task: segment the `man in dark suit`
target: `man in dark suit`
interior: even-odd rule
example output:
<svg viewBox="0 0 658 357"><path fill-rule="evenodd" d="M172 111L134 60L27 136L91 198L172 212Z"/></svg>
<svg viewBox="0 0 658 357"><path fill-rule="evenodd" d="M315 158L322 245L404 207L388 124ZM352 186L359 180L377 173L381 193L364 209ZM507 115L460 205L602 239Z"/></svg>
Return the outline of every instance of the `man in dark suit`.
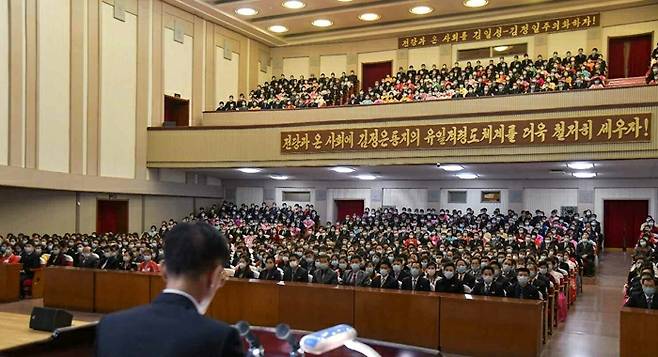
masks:
<svg viewBox="0 0 658 357"><path fill-rule="evenodd" d="M402 258L400 257L395 257L392 263L393 273L393 275L396 280L400 282L410 276L409 272L405 271L403 267L404 263Z"/></svg>
<svg viewBox="0 0 658 357"><path fill-rule="evenodd" d="M265 263L265 269L261 271L259 275L259 279L261 280L282 281L282 274L275 265L275 260L273 256L267 256Z"/></svg>
<svg viewBox="0 0 658 357"><path fill-rule="evenodd" d="M465 259L459 258L456 262L456 277L462 284L467 286L471 288L475 285L475 277L468 273L467 265Z"/></svg>
<svg viewBox="0 0 658 357"><path fill-rule="evenodd" d="M485 266L482 270L482 274L481 278L475 284L472 289L471 294L476 295L492 296L496 296L505 297L505 290L504 290L494 283L494 269L490 266Z"/></svg>
<svg viewBox="0 0 658 357"><path fill-rule="evenodd" d="M639 308L651 309L658 310L658 299L655 295L656 285L655 279L651 276L643 276L642 281L642 291L632 293L627 301L624 306L628 307Z"/></svg>
<svg viewBox="0 0 658 357"><path fill-rule="evenodd" d="M374 288L399 289L399 285L398 282L391 273L391 268L390 264L386 261L385 261L380 264L380 274L373 278L370 286Z"/></svg>
<svg viewBox="0 0 658 357"><path fill-rule="evenodd" d="M90 246L85 246L80 254L78 263L78 267L83 268L97 268L99 264L99 258L92 253Z"/></svg>
<svg viewBox="0 0 658 357"><path fill-rule="evenodd" d="M539 300L539 293L537 289L533 285L529 283L530 278L529 275L529 270L526 268L518 268L517 271L517 281L507 289L507 297L510 297L522 299L528 299Z"/></svg>
<svg viewBox="0 0 658 357"><path fill-rule="evenodd" d="M224 323L203 317L217 290L224 284L224 263L228 260L230 255L227 243L217 230L207 224L199 222L194 224L184 223L176 225L164 238L164 247L167 260L163 272L166 282L166 289L150 304L108 315L102 318L97 328L96 357L122 356L243 356L242 344L237 330Z"/></svg>
<svg viewBox="0 0 658 357"><path fill-rule="evenodd" d="M462 283L457 278L455 274L455 265L452 263L446 263L443 268L443 278L436 283L435 290L437 292L460 293L464 293L464 288Z"/></svg>
<svg viewBox="0 0 658 357"><path fill-rule="evenodd" d="M321 254L318 259L319 265L315 272L314 271L312 282L315 283L331 285L338 285L338 277L336 272L329 268L329 257L325 254Z"/></svg>
<svg viewBox="0 0 658 357"><path fill-rule="evenodd" d="M413 262L411 266L410 272L410 276L406 277L401 283L401 290L422 291L430 291L431 289L429 280L421 275L422 274L421 265L419 262Z"/></svg>
<svg viewBox="0 0 658 357"><path fill-rule="evenodd" d="M110 270L115 270L119 268L119 263L115 255L117 253L108 246L105 246L102 253L103 255L100 260L99 265L99 269Z"/></svg>
<svg viewBox="0 0 658 357"><path fill-rule="evenodd" d="M362 286L367 276L365 272L361 268L361 259L358 255L351 258L350 270L345 271L342 278L342 284L349 286Z"/></svg>
<svg viewBox="0 0 658 357"><path fill-rule="evenodd" d="M285 267L284 270L283 281L303 282L308 282L308 271L299 265L299 257L295 254L290 256L289 262L289 266Z"/></svg>

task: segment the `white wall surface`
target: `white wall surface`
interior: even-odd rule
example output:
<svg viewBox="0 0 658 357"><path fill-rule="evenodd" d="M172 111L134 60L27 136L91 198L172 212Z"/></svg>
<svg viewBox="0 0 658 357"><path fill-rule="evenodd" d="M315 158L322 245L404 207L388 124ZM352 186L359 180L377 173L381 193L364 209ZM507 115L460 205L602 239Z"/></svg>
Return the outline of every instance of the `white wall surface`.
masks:
<svg viewBox="0 0 658 357"><path fill-rule="evenodd" d="M413 65L415 69L419 69L423 63L428 69L432 69L432 65L436 64L438 68L441 68L441 64L439 60L439 46L434 47L416 48L408 50L408 64Z"/></svg>
<svg viewBox="0 0 658 357"><path fill-rule="evenodd" d="M238 187L236 190L236 202L238 205L245 204L249 205L254 204L261 205L264 200L264 189L261 187Z"/></svg>
<svg viewBox="0 0 658 357"><path fill-rule="evenodd" d="M194 39L188 35L184 35L183 44L174 40L174 30L166 27L163 32L163 60L164 82L164 93L168 95L172 96L176 93L180 94L182 98L190 100L190 108L192 108L192 101L197 98L192 98L192 85L193 77L192 73L193 67L193 43ZM191 117L191 109L190 111L190 119ZM196 99L201 101L201 98Z"/></svg>
<svg viewBox="0 0 658 357"><path fill-rule="evenodd" d="M271 80L272 74L272 68L271 66L267 66L265 70L266 71L262 71L262 66L260 62L258 64L259 69L258 74L258 83L262 85L263 83L268 82Z"/></svg>
<svg viewBox="0 0 658 357"><path fill-rule="evenodd" d="M400 210L403 208L422 209L428 208L428 189L411 189L389 188L384 188L383 193L382 206L393 206Z"/></svg>
<svg viewBox="0 0 658 357"><path fill-rule="evenodd" d="M37 2L38 19L37 26L38 35L37 64L38 68L37 119L37 146L38 152L37 161L39 170L63 172L69 172L70 96L70 2L58 0L42 1Z"/></svg>
<svg viewBox="0 0 658 357"><path fill-rule="evenodd" d="M9 104L8 106L9 96L9 45L8 0L2 0L0 3L0 165L7 165L8 161L8 146Z"/></svg>
<svg viewBox="0 0 658 357"><path fill-rule="evenodd" d="M583 48L585 54L589 54L590 49L587 48L587 30L583 30L581 31L577 31L554 33L547 36L547 43L548 53L542 54L544 58L552 57L552 52L557 51L559 55L562 59L567 51L571 51L572 55L576 55L578 48Z"/></svg>
<svg viewBox="0 0 658 357"><path fill-rule="evenodd" d="M101 39L100 48L101 56L100 94L100 176L135 178L135 150L136 92L137 88L136 77L137 55L137 20L136 16L126 11L125 16L125 22L114 19L113 14L113 7L103 2L101 6Z"/></svg>
<svg viewBox="0 0 658 357"><path fill-rule="evenodd" d="M538 209L542 210L548 217L553 209L558 209L558 212L562 206L578 206L578 188L550 189L537 188L535 189L525 189L523 195L524 210L530 210L533 212Z"/></svg>
<svg viewBox="0 0 658 357"><path fill-rule="evenodd" d="M503 212L507 212L509 201L507 189L491 188L480 188L474 189L468 188L470 189L441 189L440 196L441 208L449 209L451 210L455 209L464 211L468 208L472 208L476 212L483 208L487 208L488 212L491 212L498 207ZM497 190L501 191L501 203L481 203L481 195L482 191L497 191ZM448 191L467 191L467 203L463 204L453 203L448 203Z"/></svg>
<svg viewBox="0 0 658 357"><path fill-rule="evenodd" d="M238 97L238 88L239 66L240 58L239 54L233 52L231 60L225 59L223 55L224 49L221 47L216 46L215 60L216 64L215 77L215 106L221 101L226 102L229 96L233 95L236 101ZM245 96L249 95L245 92Z"/></svg>
<svg viewBox="0 0 658 357"><path fill-rule="evenodd" d="M340 77L343 72L347 72L347 55L343 54L338 55L329 55L320 57L320 73L314 74L319 78L320 74L324 73L328 78L332 72L335 73L336 77Z"/></svg>
<svg viewBox="0 0 658 357"><path fill-rule="evenodd" d="M308 204L315 206L316 202L315 194L315 190L311 188L299 187L277 187L275 191L275 201L279 207L284 203L285 203L289 206L297 204L301 205L303 207ZM283 200L283 192L310 192L310 202L288 201Z"/></svg>
<svg viewBox="0 0 658 357"><path fill-rule="evenodd" d="M293 57L289 58L283 58L283 73L288 79L290 75L294 75L295 78L299 79L302 74L305 78L309 78L310 70L310 62L309 57Z"/></svg>

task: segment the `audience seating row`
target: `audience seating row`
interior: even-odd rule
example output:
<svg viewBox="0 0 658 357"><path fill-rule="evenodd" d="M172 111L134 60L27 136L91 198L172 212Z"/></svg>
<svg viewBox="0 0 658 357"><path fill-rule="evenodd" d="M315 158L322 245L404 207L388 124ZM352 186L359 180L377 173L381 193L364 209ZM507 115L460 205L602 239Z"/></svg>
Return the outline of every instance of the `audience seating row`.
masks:
<svg viewBox="0 0 658 357"><path fill-rule="evenodd" d="M243 280L229 278L209 308L208 316L231 323L244 319L256 326L274 326L283 321L295 329L312 331L340 323L347 323L356 327L361 337L437 349L445 352L481 356L537 356L541 353L543 315L542 302L538 301L427 292L415 292L295 283L279 284L271 281ZM147 303L153 300L165 285L160 275L151 273L135 273L72 268L50 267L45 270L44 306L107 313Z"/></svg>

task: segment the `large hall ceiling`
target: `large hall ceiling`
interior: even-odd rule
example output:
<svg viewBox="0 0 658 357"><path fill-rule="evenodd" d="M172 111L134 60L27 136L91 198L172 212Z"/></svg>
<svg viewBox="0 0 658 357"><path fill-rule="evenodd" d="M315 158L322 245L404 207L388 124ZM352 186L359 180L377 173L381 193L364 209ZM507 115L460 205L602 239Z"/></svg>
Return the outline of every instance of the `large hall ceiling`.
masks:
<svg viewBox="0 0 658 357"><path fill-rule="evenodd" d="M200 169L187 171L215 177L224 180L270 180L269 175L286 175L289 180L358 181L356 176L366 174L375 175L378 180L458 180L455 175L460 172L448 172L440 169L433 165L392 165L390 166L351 166L355 171L349 174L332 172L329 167L312 167L264 168L262 172L254 174L247 174L234 169ZM567 167L567 162L540 162L536 163L499 163L463 164L463 172L476 173L482 180L553 180L574 179L571 173L579 171ZM641 160L617 160L593 161L595 167L586 171L596 172L598 179L658 179L658 159L643 159Z"/></svg>
<svg viewBox="0 0 658 357"><path fill-rule="evenodd" d="M299 9L290 9L283 6L284 0L164 0L175 5L185 7L203 17L212 18L219 23L271 46L281 46L303 44L314 44L368 38L378 38L421 33L437 30L470 27L486 23L503 23L526 19L542 18L566 14L599 12L615 8L644 5L657 2L653 0L489 0L486 6L478 8L471 8L464 6L464 0L301 0L305 6ZM422 5L431 7L434 11L420 16L409 12L411 8ZM365 13L375 13L380 16L379 20L368 22L360 20L359 16ZM326 19L332 22L331 26L324 28L314 27L311 22L318 19ZM241 8L251 8L257 11L256 15L244 16L235 12ZM289 30L283 33L274 33L268 29L274 25L283 25Z"/></svg>

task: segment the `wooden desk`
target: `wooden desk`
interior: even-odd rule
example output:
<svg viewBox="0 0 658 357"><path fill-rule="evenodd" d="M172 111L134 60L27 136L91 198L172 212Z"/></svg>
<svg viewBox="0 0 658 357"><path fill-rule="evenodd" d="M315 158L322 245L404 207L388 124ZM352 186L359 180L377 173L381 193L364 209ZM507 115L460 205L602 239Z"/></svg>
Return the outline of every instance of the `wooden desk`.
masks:
<svg viewBox="0 0 658 357"><path fill-rule="evenodd" d="M360 337L375 339L436 349L439 347L439 316L440 312L439 305L439 297L437 293L414 292L381 289L361 288L356 288L355 292L354 313L354 326L357 330Z"/></svg>
<svg viewBox="0 0 658 357"><path fill-rule="evenodd" d="M284 286L279 286L279 299L278 314L281 320L295 329L313 331L343 323L354 326L354 289L347 287L322 285L306 283L296 283L286 282Z"/></svg>
<svg viewBox="0 0 658 357"><path fill-rule="evenodd" d="M34 275L32 281L32 298L37 299L39 298L43 298L44 281L43 278L44 275L43 268L38 268L40 269L34 269Z"/></svg>
<svg viewBox="0 0 658 357"><path fill-rule="evenodd" d="M542 343L542 302L538 300L525 300L455 294L440 294L440 343L442 352L478 356L540 356Z"/></svg>
<svg viewBox="0 0 658 357"><path fill-rule="evenodd" d="M281 322L278 312L279 308L279 288L276 282L255 280L229 279L223 288L219 289L210 307L207 315L213 318L224 321L231 324L241 320L247 320L251 325L258 326L275 326Z"/></svg>
<svg viewBox="0 0 658 357"><path fill-rule="evenodd" d="M151 275L150 276L150 297L149 301L152 302L161 292L165 287L165 282L161 274L153 274Z"/></svg>
<svg viewBox="0 0 658 357"><path fill-rule="evenodd" d="M150 303L150 274L133 272L117 271L94 270L95 279L94 300L94 312L108 313Z"/></svg>
<svg viewBox="0 0 658 357"><path fill-rule="evenodd" d="M94 311L94 270L68 267L49 267L44 270L44 306L48 307L68 309L79 311Z"/></svg>
<svg viewBox="0 0 658 357"><path fill-rule="evenodd" d="M658 356L658 344L655 343L655 338L658 334L658 310L652 310L636 308L627 308L623 307L620 312L620 357L650 356Z"/></svg>
<svg viewBox="0 0 658 357"><path fill-rule="evenodd" d="M0 264L0 302L10 302L19 300L20 284L20 272L22 268L22 264Z"/></svg>

